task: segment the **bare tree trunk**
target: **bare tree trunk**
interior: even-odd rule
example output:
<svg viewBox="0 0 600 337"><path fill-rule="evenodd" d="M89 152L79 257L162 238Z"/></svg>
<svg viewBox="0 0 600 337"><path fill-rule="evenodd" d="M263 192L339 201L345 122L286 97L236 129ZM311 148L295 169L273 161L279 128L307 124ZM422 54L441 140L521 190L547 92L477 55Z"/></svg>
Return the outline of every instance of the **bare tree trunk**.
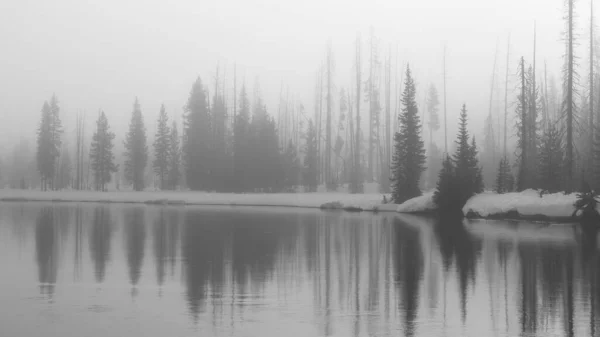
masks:
<svg viewBox="0 0 600 337"><path fill-rule="evenodd" d="M370 44L370 55L369 86L368 91L369 89L369 138L368 167L368 171L367 180L372 183L373 179L374 165L373 159L374 153L374 143L373 141L374 127L373 123L374 119L373 103L374 97L374 64L374 33L371 29Z"/></svg>
<svg viewBox="0 0 600 337"><path fill-rule="evenodd" d="M382 177L380 184L385 187L381 190L384 192L389 192L389 185L388 180L390 175L391 157L391 115L390 117L391 109L391 56L392 58L391 49L390 45L386 73L386 105L385 128L385 160L383 160Z"/></svg>
<svg viewBox="0 0 600 337"><path fill-rule="evenodd" d="M528 158L527 157L528 148L527 125L527 116L526 112L527 110L525 97L526 93L525 72L524 63L524 59L525 58L521 57L521 98L520 96L521 104L521 157L520 168L519 185L518 190L524 190L527 179Z"/></svg>
<svg viewBox="0 0 600 337"><path fill-rule="evenodd" d="M444 44L443 59L443 79L444 101L444 126L445 148L445 153L448 154L448 147L447 126L447 101L446 80L446 47Z"/></svg>
<svg viewBox="0 0 600 337"><path fill-rule="evenodd" d="M547 131L550 124L550 112L549 114L550 109L548 95L549 95L547 81L547 69L546 62L544 62L544 90L545 94L544 96L545 108L546 106L544 113L544 123L543 128L544 126L544 131Z"/></svg>
<svg viewBox="0 0 600 337"><path fill-rule="evenodd" d="M592 177L593 167L594 131L594 91L594 84L593 86L594 78L594 35L594 31L593 0L590 0L590 70L589 79L590 83L589 96L589 142L590 151L588 156L589 160L588 166L589 172L590 177Z"/></svg>
<svg viewBox="0 0 600 337"><path fill-rule="evenodd" d="M506 62L505 85L504 108L504 136L503 153L505 157L508 155L507 150L507 127L508 105L508 81L509 75L510 53L510 34L508 37L507 47Z"/></svg>
<svg viewBox="0 0 600 337"><path fill-rule="evenodd" d="M498 48L498 41L496 45L496 50L495 52L493 68L491 80L490 89L489 106L488 115L490 126L487 127L489 127L493 130L494 129L490 127L493 123L492 110L493 102L493 98L495 79L497 62ZM494 140L494 142L492 150L492 159L495 166L496 163L496 145ZM495 137L493 134L493 139L495 140Z"/></svg>
<svg viewBox="0 0 600 337"><path fill-rule="evenodd" d="M574 72L573 65L574 60L573 49L573 0L568 0L568 42L567 53L568 51L567 60L567 72L566 101L567 137L566 142L567 149L566 150L566 162L567 166L566 175L566 192L569 193L573 191L573 171L574 167L573 146L573 99L574 83L573 76Z"/></svg>
<svg viewBox="0 0 600 337"><path fill-rule="evenodd" d="M355 58L356 76L356 128L354 166L353 173L354 171L354 176L352 180L354 185L353 192L357 193L362 192L362 179L360 157L361 159L361 146L360 135L361 133L360 128L360 112L361 90L361 42L360 37L357 37L356 44Z"/></svg>
<svg viewBox="0 0 600 337"><path fill-rule="evenodd" d="M319 75L319 96L318 94L319 100L318 105L319 105L317 125L317 135L318 153L318 157L320 177L319 181L322 182L324 181L323 166L324 161L322 155L323 150L322 147L322 119L323 83L323 67L320 68Z"/></svg>
<svg viewBox="0 0 600 337"><path fill-rule="evenodd" d="M326 165L325 169L326 179L326 183L328 190L333 184L331 168L332 130L332 57L331 44L329 42L327 52L327 64L326 68L327 78L327 91L326 102L327 106L326 127L326 157Z"/></svg>

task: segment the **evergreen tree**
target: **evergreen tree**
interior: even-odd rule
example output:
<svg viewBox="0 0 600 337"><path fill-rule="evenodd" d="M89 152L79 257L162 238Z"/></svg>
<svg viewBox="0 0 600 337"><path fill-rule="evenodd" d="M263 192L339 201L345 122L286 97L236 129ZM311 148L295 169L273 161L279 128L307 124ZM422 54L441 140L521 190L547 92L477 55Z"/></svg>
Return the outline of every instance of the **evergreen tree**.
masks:
<svg viewBox="0 0 600 337"><path fill-rule="evenodd" d="M300 167L296 149L296 148L291 139L288 144L287 148L284 154L284 175L285 173L284 181L284 192L293 192L295 191L294 187L298 185L298 180L300 169Z"/></svg>
<svg viewBox="0 0 600 337"><path fill-rule="evenodd" d="M50 133L51 137L50 140L52 145L53 163L53 173L56 175L52 177L51 184L51 188L55 190L58 187L55 184L58 165L58 160L60 156L60 152L62 144L61 140L61 136L63 132L62 124L60 117L60 110L57 97L53 95L50 101Z"/></svg>
<svg viewBox="0 0 600 337"><path fill-rule="evenodd" d="M394 202L401 203L411 198L421 195L419 187L419 182L421 175L425 168L425 163L426 159L424 145L420 132L421 128L415 96L416 92L415 85L409 67L407 66L405 83L402 98L402 110L399 116L399 130L394 137L395 145L392 168L392 195Z"/></svg>
<svg viewBox="0 0 600 337"><path fill-rule="evenodd" d="M50 126L51 114L50 105L46 102L44 102L40 123L37 134L37 165L41 178L41 186L42 190L47 190L47 188L50 184L51 180L54 175L54 156L51 138L51 131Z"/></svg>
<svg viewBox="0 0 600 337"><path fill-rule="evenodd" d="M476 143L474 137L469 145L469 135L467 129L467 114L466 105L463 104L460 116L460 120L459 131L455 142L457 147L453 156L453 184L442 181L442 174L440 174L440 179L434 199L438 207L441 212L458 212L473 194L482 192L483 186L481 169L478 164ZM447 175L451 171L447 167L443 169L444 179L449 179Z"/></svg>
<svg viewBox="0 0 600 337"><path fill-rule="evenodd" d="M479 193L483 192L484 188L482 169L479 165L478 158L478 151L474 135L472 138L472 142L470 147L470 151L469 166L473 173L472 188L473 194Z"/></svg>
<svg viewBox="0 0 600 337"><path fill-rule="evenodd" d="M428 172L427 176L428 178L427 184L428 188L435 187L442 165L444 156L441 149L437 146L435 142L430 144L429 152L427 158L427 168Z"/></svg>
<svg viewBox="0 0 600 337"><path fill-rule="evenodd" d="M440 213L446 214L456 212L462 208L460 201L456 196L460 194L460 188L461 188L456 179L456 171L453 160L447 155L442 164L442 168L440 171L436 190L434 193L434 200Z"/></svg>
<svg viewBox="0 0 600 337"><path fill-rule="evenodd" d="M166 189L167 185L169 160L170 142L170 132L168 124L168 117L165 110L164 103L161 107L158 119L158 124L154 142L154 159L153 164L154 172L158 175L161 189Z"/></svg>
<svg viewBox="0 0 600 337"><path fill-rule="evenodd" d="M432 83L428 92L427 105L427 109L429 116L428 126L430 131L430 146L433 145L433 133L439 130L440 126L439 114L438 113L439 108L438 107L440 103L439 101L438 92L435 86Z"/></svg>
<svg viewBox="0 0 600 337"><path fill-rule="evenodd" d="M42 190L47 190L47 188L56 189L55 180L58 170L58 159L60 154L62 127L60 119L58 101L55 95L51 97L50 104L46 101L42 108L42 113L40 123L37 134L37 165L41 178Z"/></svg>
<svg viewBox="0 0 600 337"><path fill-rule="evenodd" d="M513 188L513 178L508 158L505 155L500 161L496 178L495 187L495 191L500 194L504 193L511 192Z"/></svg>
<svg viewBox="0 0 600 337"><path fill-rule="evenodd" d="M210 118L207 101L206 93L199 76L192 87L188 101L185 107L184 124L184 134L183 151L185 162L186 181L190 189L195 190L207 189L210 179L208 166L210 145Z"/></svg>
<svg viewBox="0 0 600 337"><path fill-rule="evenodd" d="M540 187L544 190L553 193L560 191L562 187L563 178L564 150L562 142L562 136L559 130L554 125L550 125L543 136L539 152L539 179Z"/></svg>
<svg viewBox="0 0 600 337"><path fill-rule="evenodd" d="M63 189L67 188L71 185L72 169L72 165L71 160L68 149L65 145L62 150L60 156L58 169L56 182L55 187L57 189Z"/></svg>
<svg viewBox="0 0 600 337"><path fill-rule="evenodd" d="M249 148L250 134L250 105L244 84L240 92L240 108L235 118L234 131L233 151L234 153L234 174L235 184L238 191L248 191L251 185L247 174L251 165L250 161L252 160L251 151L253 150Z"/></svg>
<svg viewBox="0 0 600 337"><path fill-rule="evenodd" d="M313 121L309 120L307 133L306 134L306 140L305 138L306 145L304 153L303 182L305 187L305 191L312 192L316 192L318 184L318 158L317 147L316 130Z"/></svg>
<svg viewBox="0 0 600 337"><path fill-rule="evenodd" d="M168 161L167 172L168 185L169 189L174 190L176 189L179 183L181 175L180 172L180 161L181 155L179 135L177 125L174 120L171 129L170 129L168 154L167 161Z"/></svg>
<svg viewBox="0 0 600 337"><path fill-rule="evenodd" d="M110 131L107 119L103 111L102 110L96 123L96 130L92 138L92 143L90 149L90 162L94 175L95 189L101 191L106 191L106 185L111 179L111 173L117 172L118 168L116 164L113 152L113 142L115 135Z"/></svg>
<svg viewBox="0 0 600 337"><path fill-rule="evenodd" d="M209 171L209 189L217 191L224 191L227 187L227 181L229 180L228 167L229 169L228 160L229 154L227 150L226 135L226 125L227 115L224 97L218 85L219 78L217 72L217 78L215 84L215 90L212 101L212 108L210 112L211 123L210 126L211 136L209 142L209 159L207 163Z"/></svg>
<svg viewBox="0 0 600 337"><path fill-rule="evenodd" d="M458 195L454 196L461 202L463 206L469 198L476 193L481 193L482 187L480 169L478 166L477 151L474 139L471 145L468 143L469 137L467 126L467 115L466 104L463 105L459 119L460 121L458 137L455 143L457 147L453 158L456 169L456 179L461 187Z"/></svg>
<svg viewBox="0 0 600 337"><path fill-rule="evenodd" d="M144 173L147 163L148 155L146 141L146 131L140 106L137 97L136 99L133 108L131 120L129 127L129 131L124 142L125 148L125 155L126 159L125 164L125 177L128 182L132 184L135 191L140 191L144 189Z"/></svg>

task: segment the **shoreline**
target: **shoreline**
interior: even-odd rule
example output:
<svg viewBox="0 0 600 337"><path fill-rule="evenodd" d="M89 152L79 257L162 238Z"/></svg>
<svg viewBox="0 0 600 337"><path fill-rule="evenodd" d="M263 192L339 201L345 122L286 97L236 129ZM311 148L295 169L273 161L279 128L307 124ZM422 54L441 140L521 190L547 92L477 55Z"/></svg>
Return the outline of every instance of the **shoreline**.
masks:
<svg viewBox="0 0 600 337"><path fill-rule="evenodd" d="M380 212L406 214L429 217L438 215L433 205L431 192L401 204L383 204L383 194L352 194L337 192L293 193L248 193L244 194L185 191L112 191L106 192L65 190L67 191L48 191L0 189L0 202L96 203L107 204L133 204L175 206L194 206L265 207L318 209L326 211L363 212L376 213ZM496 194L485 193L471 197L463 209L463 219L470 219L543 222L544 223L576 223L580 220L570 216L573 209L571 197L555 202L539 202L544 200L529 193L514 194L521 198L510 198L511 203L501 202L508 194ZM537 207L525 207L535 202Z"/></svg>
<svg viewBox="0 0 600 337"><path fill-rule="evenodd" d="M111 191L107 192L89 191L49 191L27 190L0 190L0 202L40 202L65 203L133 204L176 206L222 206L294 208L315 209L351 212L396 212L398 204L381 204L383 195L377 194L316 193L242 194L181 191L143 191L139 192L127 191Z"/></svg>

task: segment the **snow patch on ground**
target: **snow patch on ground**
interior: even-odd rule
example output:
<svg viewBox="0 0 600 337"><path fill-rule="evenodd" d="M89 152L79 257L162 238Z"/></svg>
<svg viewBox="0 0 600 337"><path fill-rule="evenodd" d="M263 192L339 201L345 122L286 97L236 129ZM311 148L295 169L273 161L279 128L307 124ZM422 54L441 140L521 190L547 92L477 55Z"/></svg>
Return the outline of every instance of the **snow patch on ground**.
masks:
<svg viewBox="0 0 600 337"><path fill-rule="evenodd" d="M0 189L0 201L44 201L67 202L95 202L118 203L135 203L173 205L195 205L260 206L295 207L333 209L346 209L358 211L395 211L397 205L389 204L383 205L383 195L374 193L366 194L350 194L337 192L323 193L294 193L250 194L216 193L184 191L144 191L140 192L126 191L111 191L107 192L85 191L74 191L70 190L62 191L16 190Z"/></svg>
<svg viewBox="0 0 600 337"><path fill-rule="evenodd" d="M520 192L502 194L490 193L488 192L476 195L469 199L463 208L463 214L473 213L481 217L486 217L517 212L520 216L538 216L542 215L551 218L567 218L571 216L574 210L573 204L576 200L576 194L572 194L566 195L562 193L547 194L540 196L539 192L530 189Z"/></svg>
<svg viewBox="0 0 600 337"><path fill-rule="evenodd" d="M421 196L410 199L399 205L397 207L396 211L400 213L417 213L433 211L437 208L435 203L433 199L434 191L430 191L425 193Z"/></svg>

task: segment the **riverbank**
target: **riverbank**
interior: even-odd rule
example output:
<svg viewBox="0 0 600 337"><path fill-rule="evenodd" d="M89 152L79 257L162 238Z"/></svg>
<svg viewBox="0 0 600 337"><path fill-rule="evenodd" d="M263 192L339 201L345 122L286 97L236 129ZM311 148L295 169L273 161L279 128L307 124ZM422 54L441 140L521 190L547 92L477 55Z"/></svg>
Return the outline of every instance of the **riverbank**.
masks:
<svg viewBox="0 0 600 337"><path fill-rule="evenodd" d="M109 203L126 203L172 205L237 206L294 207L306 208L337 209L351 211L381 211L396 212L398 205L393 204L383 204L383 195L374 193L366 194L352 194L337 192L298 193L244 194L196 192L190 191L111 191L107 192L85 191L48 191L0 189L0 201L7 202L25 202L29 201L48 202L86 202Z"/></svg>
<svg viewBox="0 0 600 337"><path fill-rule="evenodd" d="M462 210L463 214L466 218L477 219L520 220L558 222L572 222L575 220L571 216L575 209L573 206L576 200L576 193L566 195L562 193L545 194L540 196L539 192L534 190L524 190L526 191L501 194L490 192L485 192L474 196L469 199ZM416 198L411 199L398 207L398 212L417 213L434 213L436 208L433 199L433 191Z"/></svg>

